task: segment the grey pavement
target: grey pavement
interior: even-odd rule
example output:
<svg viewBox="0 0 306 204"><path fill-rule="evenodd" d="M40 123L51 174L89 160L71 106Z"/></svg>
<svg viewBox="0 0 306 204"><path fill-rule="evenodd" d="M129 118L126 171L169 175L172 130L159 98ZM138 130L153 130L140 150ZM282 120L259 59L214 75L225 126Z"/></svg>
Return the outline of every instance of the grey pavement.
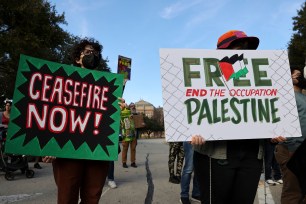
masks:
<svg viewBox="0 0 306 204"><path fill-rule="evenodd" d="M121 167L121 153L119 156L119 160L115 162L115 180L118 186L116 189L112 189L107 186L107 180L99 203L108 204L118 203L129 204L139 204L143 203L148 204L174 204L179 203L180 193L180 185L167 182L169 178L168 165L168 152L169 148L167 143L162 139L142 139L138 140L137 151L137 162L138 168L134 168L130 167L126 169ZM51 164L41 163L43 169L39 170L35 169L35 178L29 179L17 172L14 181L5 181L3 172L0 173L0 204L8 203L37 204L51 204L56 203L56 187L53 178ZM259 183L257 195L254 204L280 204L280 195L282 185L270 186L264 187L264 183L261 179ZM33 168L33 163L29 163L30 167ZM194 204L199 202L192 202ZM129 162L129 154L128 159Z"/></svg>

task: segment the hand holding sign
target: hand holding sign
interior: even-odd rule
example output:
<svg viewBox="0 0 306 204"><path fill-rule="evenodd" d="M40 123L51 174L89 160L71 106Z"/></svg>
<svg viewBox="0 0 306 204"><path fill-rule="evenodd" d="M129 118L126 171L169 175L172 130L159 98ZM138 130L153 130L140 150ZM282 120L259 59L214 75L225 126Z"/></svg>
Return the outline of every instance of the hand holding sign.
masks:
<svg viewBox="0 0 306 204"><path fill-rule="evenodd" d="M46 157L42 157L42 161L45 163L52 163L56 158L57 157L49 156L44 156Z"/></svg>
<svg viewBox="0 0 306 204"><path fill-rule="evenodd" d="M201 145L205 144L206 141L205 140L201 135L193 135L191 139L191 142L189 142L193 145Z"/></svg>

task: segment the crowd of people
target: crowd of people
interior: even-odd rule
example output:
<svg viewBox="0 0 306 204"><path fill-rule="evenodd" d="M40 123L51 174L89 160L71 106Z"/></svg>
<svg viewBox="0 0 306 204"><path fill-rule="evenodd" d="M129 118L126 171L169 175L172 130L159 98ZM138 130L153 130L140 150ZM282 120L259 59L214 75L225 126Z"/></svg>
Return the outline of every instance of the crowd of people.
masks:
<svg viewBox="0 0 306 204"><path fill-rule="evenodd" d="M303 195L299 184L299 180L286 165L294 153L305 139L306 135L306 96L300 92L306 87L306 81L302 74L301 68L293 67L291 73L302 132L302 137L296 138L285 138L281 136L263 140L259 139L216 141L205 141L205 135L193 135L190 142L169 142L169 158L168 162L169 172L169 183L180 184L181 188L180 197L180 202L184 204L190 204L192 199L203 204L253 204L262 171L265 171L265 180L268 185L283 184L281 199L281 204L295 204L306 203L305 195ZM52 162L55 182L57 187L58 203L78 203L79 199L84 203L98 203L106 180L111 188L118 188L114 178L114 161L104 161L58 158L51 156L46 156L41 159L45 162ZM123 168L137 168L136 157L137 138L139 133L133 122L133 118L137 113L134 102L127 105L123 99L119 99L119 105L121 109L120 130L122 137L122 151L119 146L122 156L121 160ZM74 59L74 65L86 69L96 69L101 59L102 46L93 39L83 39L74 48L72 52L72 59ZM232 30L219 37L217 44L217 49L248 50L256 50L259 44L259 38L247 36L243 31ZM0 113L0 120L3 126L7 126L9 122L11 101L7 100L5 104L5 110ZM38 162L40 158L36 157L34 167L41 168ZM128 164L127 154L130 148L130 164ZM191 196L189 195L191 182L192 186Z"/></svg>

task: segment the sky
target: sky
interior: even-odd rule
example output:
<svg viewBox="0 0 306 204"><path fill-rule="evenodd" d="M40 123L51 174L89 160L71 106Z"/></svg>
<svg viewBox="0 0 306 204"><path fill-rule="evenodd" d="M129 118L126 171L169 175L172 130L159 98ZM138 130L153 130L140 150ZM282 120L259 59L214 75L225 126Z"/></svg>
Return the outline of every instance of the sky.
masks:
<svg viewBox="0 0 306 204"><path fill-rule="evenodd" d="M50 0L50 4L55 6L55 10L60 14L64 13L67 24L60 26L66 31L74 35L82 37L92 37L99 41L103 46L102 56L110 61L108 63L113 73L117 73L118 54L132 59L131 80L127 82L123 95L127 103L136 102L143 99L157 107L162 107L163 103L160 71L159 48L216 49L216 44L219 36L230 30L241 30L250 36L255 36L260 39L259 50L273 50L286 49L292 35L293 22L292 17L297 16L297 12L301 7L305 0L188 0L102 0Z"/></svg>

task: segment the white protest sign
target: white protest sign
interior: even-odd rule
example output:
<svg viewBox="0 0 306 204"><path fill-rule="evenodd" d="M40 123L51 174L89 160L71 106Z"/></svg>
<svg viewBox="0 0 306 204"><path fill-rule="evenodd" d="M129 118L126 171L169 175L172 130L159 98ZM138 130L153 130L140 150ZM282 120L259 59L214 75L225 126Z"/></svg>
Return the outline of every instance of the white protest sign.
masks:
<svg viewBox="0 0 306 204"><path fill-rule="evenodd" d="M207 140L221 140L267 138L278 136L291 137L301 137L301 132L296 105L287 52L283 50L212 50L190 49L160 49L160 61L163 95L163 105L166 137L166 141L188 141L195 134L200 134Z"/></svg>

